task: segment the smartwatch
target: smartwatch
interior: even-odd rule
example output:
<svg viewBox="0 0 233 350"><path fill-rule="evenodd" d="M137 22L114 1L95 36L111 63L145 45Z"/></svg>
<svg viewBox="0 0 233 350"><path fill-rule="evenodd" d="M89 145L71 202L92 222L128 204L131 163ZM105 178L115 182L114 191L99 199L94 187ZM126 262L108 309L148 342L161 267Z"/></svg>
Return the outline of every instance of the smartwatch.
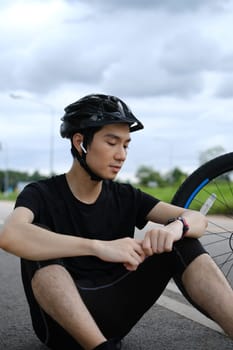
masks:
<svg viewBox="0 0 233 350"><path fill-rule="evenodd" d="M181 239L183 238L189 229L189 226L186 220L181 216L177 216L179 217L172 218L168 220L167 225L173 222L178 220L182 222L183 226L183 229Z"/></svg>

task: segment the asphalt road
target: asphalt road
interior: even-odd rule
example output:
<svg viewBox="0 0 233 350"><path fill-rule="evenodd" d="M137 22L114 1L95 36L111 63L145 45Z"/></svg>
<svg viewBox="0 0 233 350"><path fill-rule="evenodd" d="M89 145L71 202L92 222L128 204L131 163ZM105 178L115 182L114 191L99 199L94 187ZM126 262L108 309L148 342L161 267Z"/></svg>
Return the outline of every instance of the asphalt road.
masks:
<svg viewBox="0 0 233 350"><path fill-rule="evenodd" d="M183 305L185 310L195 310L191 307L186 305L186 302L175 292L166 290L160 302L151 308L144 316L137 325L124 340L123 346L123 350L179 350L183 349L188 350L201 350L199 349L224 350L233 349L233 342L223 334L207 324L207 325L200 324L198 318L196 322L192 316L192 312L186 315L191 318L183 317L181 310ZM3 251L0 251L0 274L1 278L0 289L0 350L41 350L46 349L39 341L34 334L32 328L28 309L24 294L20 277L19 264L19 259ZM12 207L12 203L4 203L0 202L0 224Z"/></svg>

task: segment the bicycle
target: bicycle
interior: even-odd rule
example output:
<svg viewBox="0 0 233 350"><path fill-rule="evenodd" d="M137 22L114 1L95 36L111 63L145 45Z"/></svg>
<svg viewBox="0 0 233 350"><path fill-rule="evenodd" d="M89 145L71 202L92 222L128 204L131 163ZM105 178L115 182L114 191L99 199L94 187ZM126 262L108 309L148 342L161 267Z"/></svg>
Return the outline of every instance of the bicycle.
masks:
<svg viewBox="0 0 233 350"><path fill-rule="evenodd" d="M183 183L179 188L172 199L172 203L183 207L192 209L199 210L205 214L208 212L208 226L206 232L201 240L205 248L218 265L233 288L233 152L216 157L204 164L194 171ZM183 289L178 280L178 282L179 289Z"/></svg>

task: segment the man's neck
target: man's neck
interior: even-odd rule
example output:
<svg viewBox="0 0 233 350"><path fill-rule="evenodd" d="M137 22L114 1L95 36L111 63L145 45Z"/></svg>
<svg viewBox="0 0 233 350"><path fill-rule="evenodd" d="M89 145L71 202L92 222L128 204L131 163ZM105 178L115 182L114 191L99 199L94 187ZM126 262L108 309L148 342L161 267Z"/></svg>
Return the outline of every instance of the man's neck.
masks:
<svg viewBox="0 0 233 350"><path fill-rule="evenodd" d="M82 202L89 204L94 203L97 199L101 192L102 186L102 181L95 181L91 180L90 175L87 174L84 169L79 166L79 164L73 164L71 168L66 174L66 178L70 189L74 196Z"/></svg>

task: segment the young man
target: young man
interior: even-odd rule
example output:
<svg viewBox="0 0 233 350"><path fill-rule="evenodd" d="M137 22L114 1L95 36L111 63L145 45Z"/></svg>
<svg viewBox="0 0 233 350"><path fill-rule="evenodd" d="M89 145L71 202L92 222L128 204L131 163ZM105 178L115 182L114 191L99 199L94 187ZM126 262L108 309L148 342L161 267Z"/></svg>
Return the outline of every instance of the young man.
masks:
<svg viewBox="0 0 233 350"><path fill-rule="evenodd" d="M143 128L142 124L138 121L123 101L113 96L99 95L89 95L68 106L62 119L61 135L70 139L73 162L70 170L65 174L46 180L30 184L23 190L17 199L15 209L6 222L0 236L0 247L11 253L21 257L22 275L25 291L29 305L34 329L40 340L50 348L58 350L65 349L119 349L121 340L156 301L172 277L179 280L191 300L215 320L233 338L233 292L220 271L202 247L197 238L204 233L207 223L205 217L198 212L191 211L162 202L128 185L118 183L113 181L123 165L131 138L129 133ZM158 228L158 225L148 231L142 240L134 239L134 227L143 228L148 220L165 225Z"/></svg>

